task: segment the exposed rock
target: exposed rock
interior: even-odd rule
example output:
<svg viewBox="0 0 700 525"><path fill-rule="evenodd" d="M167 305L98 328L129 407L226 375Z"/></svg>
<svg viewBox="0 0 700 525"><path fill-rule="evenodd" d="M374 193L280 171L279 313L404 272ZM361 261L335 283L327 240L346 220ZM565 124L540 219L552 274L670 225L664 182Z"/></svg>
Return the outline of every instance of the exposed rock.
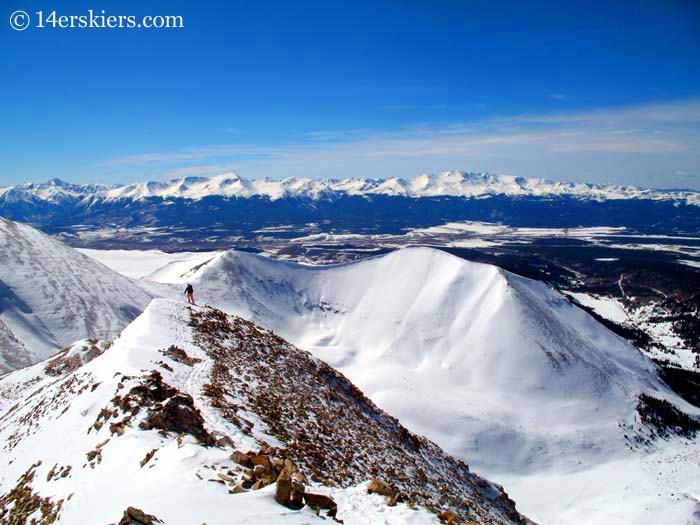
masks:
<svg viewBox="0 0 700 525"><path fill-rule="evenodd" d="M292 488L292 483L291 476L285 472L281 473L276 482L276 488L275 499L278 504L283 505L287 505L290 499Z"/></svg>
<svg viewBox="0 0 700 525"><path fill-rule="evenodd" d="M217 473L217 476L224 481L228 483L235 483L236 481L236 479L226 474L222 473Z"/></svg>
<svg viewBox="0 0 700 525"><path fill-rule="evenodd" d="M128 507L124 512L123 516L118 525L154 525L162 522L154 516L147 514L141 510L133 507Z"/></svg>
<svg viewBox="0 0 700 525"><path fill-rule="evenodd" d="M304 501L308 506L317 511L322 510L328 510L327 516L335 517L337 513L337 504L333 499L326 495L304 492Z"/></svg>
<svg viewBox="0 0 700 525"><path fill-rule="evenodd" d="M64 499L54 502L48 497L44 498L37 494L31 486L35 476L35 471L41 464L41 460L33 465L21 476L13 489L0 497L0 523L11 525L50 525L59 519Z"/></svg>
<svg viewBox="0 0 700 525"><path fill-rule="evenodd" d="M284 471L283 470L277 478L276 487L275 500L281 505L283 505L293 509L299 509L303 507L304 503L304 496L305 488L303 484L293 479L291 475Z"/></svg>
<svg viewBox="0 0 700 525"><path fill-rule="evenodd" d="M298 471L298 468L295 463L291 460L287 458L283 461L283 470L290 474L290 475Z"/></svg>
<svg viewBox="0 0 700 525"><path fill-rule="evenodd" d="M253 467L253 463L250 456L240 451L236 450L231 456L231 459L236 463L245 467L251 468Z"/></svg>
<svg viewBox="0 0 700 525"><path fill-rule="evenodd" d="M233 488L229 490L230 493L235 494L244 493L248 491L240 484L238 484L233 487Z"/></svg>
<svg viewBox="0 0 700 525"><path fill-rule="evenodd" d="M383 496L390 497L396 497L396 491L383 481L374 477L370 482L367 489L368 493L372 494L374 493L379 494Z"/></svg>
<svg viewBox="0 0 700 525"><path fill-rule="evenodd" d="M164 382L161 373L154 369L148 376L138 378L139 383L134 386L124 395L119 394L112 400L113 404L131 416L136 416L143 408L148 410L147 417L141 421L139 427L144 430L157 429L167 432L174 432L178 434L189 434L193 436L206 446L215 446L215 439L205 428L203 418L190 395L179 391ZM112 428L119 434L124 432L117 421ZM122 422L129 421L131 417L127 415ZM98 422L103 415L101 411ZM110 417L116 417L113 412Z"/></svg>
<svg viewBox="0 0 700 525"><path fill-rule="evenodd" d="M272 464L269 456L265 455L256 455L251 458L252 463L254 472L256 473L256 477L260 478L264 475L271 475L273 471Z"/></svg>
<svg viewBox="0 0 700 525"><path fill-rule="evenodd" d="M235 445L232 439L228 436L215 431L211 433L215 442L215 446L221 448L234 448Z"/></svg>
<svg viewBox="0 0 700 525"><path fill-rule="evenodd" d="M438 518L442 524L449 525L458 525L459 521L458 517L452 512L447 510L438 514Z"/></svg>
<svg viewBox="0 0 700 525"><path fill-rule="evenodd" d="M142 468L150 461L157 451L157 449L152 449L152 450L148 452L144 458L140 461L140 465Z"/></svg>
<svg viewBox="0 0 700 525"><path fill-rule="evenodd" d="M103 353L110 348L111 343L104 341L98 341L93 339L89 339L74 344L73 346L65 348L58 352L55 357L48 361L44 369L47 375L55 377L62 376L74 371Z"/></svg>
<svg viewBox="0 0 700 525"><path fill-rule="evenodd" d="M185 350L178 347L172 344L167 350L161 350L161 353L177 362L185 365L191 367L200 362L201 362L201 359L195 358L190 357Z"/></svg>
<svg viewBox="0 0 700 525"><path fill-rule="evenodd" d="M258 479L252 486L251 489L255 491L265 487L266 486L272 484L262 479Z"/></svg>

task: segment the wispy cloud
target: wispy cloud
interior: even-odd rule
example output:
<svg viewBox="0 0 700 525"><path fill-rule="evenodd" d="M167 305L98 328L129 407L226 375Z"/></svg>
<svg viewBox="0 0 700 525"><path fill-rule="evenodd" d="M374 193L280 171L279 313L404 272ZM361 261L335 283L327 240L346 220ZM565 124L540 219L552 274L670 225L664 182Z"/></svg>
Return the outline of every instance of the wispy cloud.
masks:
<svg viewBox="0 0 700 525"><path fill-rule="evenodd" d="M553 92L555 93L550 93L547 95L549 99L560 101L564 101L569 99L570 98L568 95L561 93Z"/></svg>
<svg viewBox="0 0 700 525"><path fill-rule="evenodd" d="M650 126L656 124L700 124L700 99L691 99L686 101L632 106L600 108L588 111L561 113L525 115L503 119L524 123L566 124L579 123L588 123L602 125L622 125L629 126L638 123L643 123Z"/></svg>
<svg viewBox="0 0 700 525"><path fill-rule="evenodd" d="M134 170L141 166L145 171L165 177L211 174L234 170L251 177L283 177L291 175L318 177L367 176L410 176L420 172L447 169L468 169L547 177L562 180L610 181L628 184L673 186L679 184L700 186L700 180L676 172L700 173L700 99L627 107L603 108L586 111L518 115L439 125L427 124L391 131L351 130L311 131L287 142L275 144L230 144L195 147L169 153L145 153L129 155L102 163L103 167Z"/></svg>

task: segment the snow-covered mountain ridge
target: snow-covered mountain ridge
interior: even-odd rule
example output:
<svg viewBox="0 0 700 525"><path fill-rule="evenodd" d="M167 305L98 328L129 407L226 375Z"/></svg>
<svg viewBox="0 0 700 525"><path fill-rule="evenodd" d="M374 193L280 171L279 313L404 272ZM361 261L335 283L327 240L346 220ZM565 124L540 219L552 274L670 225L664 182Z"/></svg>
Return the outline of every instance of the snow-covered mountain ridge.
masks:
<svg viewBox="0 0 700 525"><path fill-rule="evenodd" d="M86 207L98 201L111 202L125 199L138 200L153 197L168 199L179 198L197 200L212 196L232 198L266 197L272 200L284 198L333 199L342 196L382 195L419 198L447 196L464 197L476 197L492 195L549 197L560 196L599 200L628 199L676 200L692 204L700 204L700 193L682 190L656 190L622 185L559 182L546 179L456 171L447 171L436 175L423 174L411 179L393 177L386 179L310 179L293 177L281 180L254 180L241 177L231 172L211 177L187 177L165 181L153 181L110 186L92 184L76 185L57 179L40 184L26 183L0 189L0 201L11 203L42 201L56 204L82 202Z"/></svg>
<svg viewBox="0 0 700 525"><path fill-rule="evenodd" d="M618 424L633 421L639 392L672 399L688 411L698 411L677 397L658 378L655 365L638 351L546 285L510 274L493 266L467 262L437 249L411 248L345 265L307 266L283 262L241 252L225 252L185 278L193 283L200 300L251 320L279 334L338 368L383 408L396 415L411 428L434 439L453 454L490 469L527 471L544 467L617 456L626 450ZM581 454L574 459L565 453L574 445Z"/></svg>
<svg viewBox="0 0 700 525"><path fill-rule="evenodd" d="M501 487L472 474L464 463L449 456L433 443L406 430L397 420L380 410L344 377L324 363L249 322L209 308L188 308L183 303L157 299L126 329L110 349L91 350L89 344L68 350L62 359L79 359L78 367L56 367L56 359L6 375L0 383L0 425L0 522L29 523L32 517L42 524L115 523L128 507L136 507L170 525L279 524L299 525L332 522L312 508L325 500L312 494L330 496L338 516L348 525L379 523L426 525L438 523L436 514L446 511L441 522L510 525L531 523L520 515ZM367 480L380 479L394 495L392 502L378 494L368 494ZM286 500L287 475L292 477L292 488L303 501Z"/></svg>

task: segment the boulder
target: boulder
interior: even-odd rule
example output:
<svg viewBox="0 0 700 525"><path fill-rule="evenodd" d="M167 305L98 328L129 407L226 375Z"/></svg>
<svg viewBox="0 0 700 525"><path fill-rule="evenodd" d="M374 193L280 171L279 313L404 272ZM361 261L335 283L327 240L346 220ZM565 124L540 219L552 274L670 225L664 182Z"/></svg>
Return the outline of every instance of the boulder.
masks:
<svg viewBox="0 0 700 525"><path fill-rule="evenodd" d="M276 484L276 488L275 499L278 504L286 506L288 504L292 490L292 483L291 476L283 472L282 472L277 479Z"/></svg>
<svg viewBox="0 0 700 525"><path fill-rule="evenodd" d="M369 494L379 494L386 497L396 497L396 492L393 488L383 481L377 478L373 478L370 482L367 489Z"/></svg>
<svg viewBox="0 0 700 525"><path fill-rule="evenodd" d="M317 494L305 492L303 497L305 504L314 509L328 509L337 508L336 502L328 496L321 494Z"/></svg>
<svg viewBox="0 0 700 525"><path fill-rule="evenodd" d="M458 517L450 510L446 510L438 514L438 518L442 524L449 525L458 525L459 521Z"/></svg>
<svg viewBox="0 0 700 525"><path fill-rule="evenodd" d="M304 496L305 488L303 484L293 478L283 470L277 478L276 487L275 500L281 505L294 509L301 509L304 505Z"/></svg>
<svg viewBox="0 0 700 525"><path fill-rule="evenodd" d="M245 467L249 468L253 468L253 463L248 455L240 451L236 450L230 457L236 463Z"/></svg>
<svg viewBox="0 0 700 525"><path fill-rule="evenodd" d="M252 457L251 459L254 469L258 469L259 466L263 469L265 474L272 474L273 469L271 461L269 456L260 454Z"/></svg>
<svg viewBox="0 0 700 525"><path fill-rule="evenodd" d="M283 470L285 471L291 476L293 473L298 471L297 467L293 461L289 459L284 459L283 466Z"/></svg>
<svg viewBox="0 0 700 525"><path fill-rule="evenodd" d="M243 487L243 485L242 484L236 484L232 489L228 489L231 494L235 494L244 493L248 491Z"/></svg>
<svg viewBox="0 0 700 525"><path fill-rule="evenodd" d="M152 515L147 514L141 510L133 507L128 507L125 511L119 525L154 525L162 522Z"/></svg>
<svg viewBox="0 0 700 525"><path fill-rule="evenodd" d="M258 490L265 487L266 486L271 484L271 481L269 481L265 479L259 479L251 486L252 490Z"/></svg>
<svg viewBox="0 0 700 525"><path fill-rule="evenodd" d="M222 448L232 448L235 446L233 440L229 436L222 434L218 432L212 432L212 436L214 440L215 446Z"/></svg>
<svg viewBox="0 0 700 525"><path fill-rule="evenodd" d="M270 459L272 467L276 476L277 475L284 469L285 460L282 459L277 457L271 457Z"/></svg>

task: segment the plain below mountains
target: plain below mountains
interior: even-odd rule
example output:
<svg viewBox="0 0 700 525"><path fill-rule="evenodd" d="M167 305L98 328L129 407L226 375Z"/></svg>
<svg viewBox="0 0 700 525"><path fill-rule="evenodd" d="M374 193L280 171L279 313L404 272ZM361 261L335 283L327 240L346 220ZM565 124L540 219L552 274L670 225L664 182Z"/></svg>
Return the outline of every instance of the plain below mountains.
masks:
<svg viewBox="0 0 700 525"><path fill-rule="evenodd" d="M174 250L230 247L234 238L252 239L263 231L268 235L337 232L364 233L399 233L407 229L430 227L453 221L487 221L522 227L544 227L617 226L640 232L661 234L696 233L700 228L700 193L691 191L664 191L625 186L559 182L502 175L452 171L433 175L424 174L408 181L400 178L327 180L292 178L281 180L248 180L234 174L225 174L212 177L187 177L165 182L148 182L113 186L73 184L56 179L40 184L27 183L0 189L0 216L25 222L52 234L61 234L71 245L86 247L167 247Z"/></svg>

